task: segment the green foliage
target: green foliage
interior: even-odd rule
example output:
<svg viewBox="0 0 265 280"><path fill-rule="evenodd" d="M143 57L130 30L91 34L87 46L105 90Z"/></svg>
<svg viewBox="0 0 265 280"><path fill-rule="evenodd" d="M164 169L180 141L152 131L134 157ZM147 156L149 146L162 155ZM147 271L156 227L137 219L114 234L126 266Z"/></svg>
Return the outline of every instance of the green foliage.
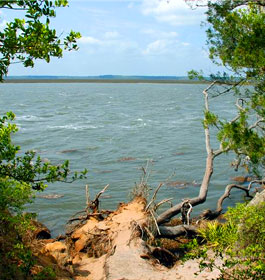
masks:
<svg viewBox="0 0 265 280"><path fill-rule="evenodd" d="M67 161L60 165L53 165L50 163L43 163L40 157L36 157L34 152L30 151L26 152L25 155L19 156L17 154L20 150L19 146L13 144L12 137L18 130L15 124L12 123L15 117L14 113L10 112L0 118L0 272L2 279L16 279L16 275L23 275L20 277L25 277L29 275L31 269L35 262L30 250L22 241L22 237L30 227L30 220L31 216L23 214L25 204L32 202L32 198L35 192L44 190L48 183L57 181L68 182L72 182L77 179L81 179L85 177L87 171L85 170L80 173L75 173L71 177L70 173L69 162ZM45 270L42 274L38 275L36 279L54 279L53 274Z"/></svg>
<svg viewBox="0 0 265 280"><path fill-rule="evenodd" d="M238 117L233 120L221 120L211 112L205 112L204 127L208 125L213 125L217 127L219 131L217 137L220 142L222 147L227 151L232 151L236 154L237 162L243 162L242 166L250 173L254 173L258 177L264 176L265 162L265 66L265 31L264 27L265 19L264 0L224 0L213 1L209 0L207 6L207 21L205 25L208 27L207 32L207 42L210 54L209 56L212 61L218 65L226 67L232 74L218 72L210 75L210 79L226 89L220 90L221 87L213 87L209 93L209 97L220 97L223 93L233 92L235 97L240 99L240 104L237 104ZM203 73L193 70L189 72L189 77L193 79L207 79L203 77Z"/></svg>
<svg viewBox="0 0 265 280"><path fill-rule="evenodd" d="M202 70L199 71L191 70L188 72L188 78L193 80L197 80L196 79L201 81L204 80L203 74Z"/></svg>
<svg viewBox="0 0 265 280"><path fill-rule="evenodd" d="M219 133L218 138L223 144L235 152L239 158L248 157L249 163L249 169L258 175L259 167L264 170L265 164L265 140L264 136L265 110L265 49L265 32L264 25L265 19L264 4L264 0L258 1L227 0L223 1L208 1L207 21L209 26L207 31L208 43L210 53L210 57L213 61L226 67L233 71L238 78L245 81L245 84L253 84L252 88L245 88L240 91L235 88L233 90L236 94L240 96L242 104L239 108L239 118L233 122L225 122Z"/></svg>
<svg viewBox="0 0 265 280"><path fill-rule="evenodd" d="M264 23L265 21L265 14L262 5L257 3L259 1L226 0L222 1L208 1L207 21L210 25L207 31L208 42L210 53L210 58L217 63L228 67L235 72L241 72L246 73L248 77L255 77L264 72L265 59L264 55L265 37ZM264 6L264 1L260 1L261 2Z"/></svg>
<svg viewBox="0 0 265 280"><path fill-rule="evenodd" d="M256 206L248 206L245 204L239 204L234 208L229 208L228 212L224 215L226 223L221 224L215 221L207 223L207 226L199 230L199 236L203 239L204 245L200 246L197 241L193 241L186 247L192 250L186 257L192 258L197 257L202 257L201 268L212 268L216 267L221 271L223 276L219 279L264 279L265 275L265 219L265 204L264 202ZM214 262L214 259L208 258L204 253L209 249L213 250L216 254L224 260L224 267L217 267Z"/></svg>
<svg viewBox="0 0 265 280"><path fill-rule="evenodd" d="M205 259L207 256L207 248L202 246L200 246L200 244L197 239L194 239L189 242L180 246L180 248L184 250L185 252L184 256L181 258L184 262L190 259L197 259L201 258Z"/></svg>
<svg viewBox="0 0 265 280"><path fill-rule="evenodd" d="M2 81L4 77L8 72L8 68L11 63L21 62L26 67L34 67L34 59L42 59L49 63L51 57L62 57L63 49L70 50L74 50L78 49L77 44L77 39L81 37L80 33L72 31L63 39L57 36L55 29L50 28L50 19L56 16L55 7L64 7L68 5L68 1L64 0L49 1L39 0L34 1L28 0L6 0L4 1L0 1L0 8L19 10L25 18L16 18L11 22L9 22L4 30L0 32L0 45L1 49L0 68L0 81Z"/></svg>
<svg viewBox="0 0 265 280"><path fill-rule="evenodd" d="M209 111L205 111L204 114L204 123L203 121L204 127L210 126L214 126L218 127L218 121L219 123L218 116L213 113Z"/></svg>

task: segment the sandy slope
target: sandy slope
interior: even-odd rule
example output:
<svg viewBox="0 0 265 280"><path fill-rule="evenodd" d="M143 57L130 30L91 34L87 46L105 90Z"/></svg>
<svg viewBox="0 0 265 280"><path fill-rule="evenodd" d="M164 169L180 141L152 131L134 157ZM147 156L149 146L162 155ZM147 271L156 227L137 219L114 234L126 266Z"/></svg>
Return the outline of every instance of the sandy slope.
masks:
<svg viewBox="0 0 265 280"><path fill-rule="evenodd" d="M62 276L57 279L98 280L104 279L109 280L150 280L174 280L179 279L188 280L217 279L219 274L218 271L207 271L194 275L199 269L198 260L189 260L183 265L179 263L170 269L160 264L158 260L153 257L149 248L141 238L142 230L148 221L148 216L144 210L146 204L144 199L137 198L127 204L121 204L117 211L111 214L102 221L98 221L94 218L88 219L85 224L75 230L67 240L63 241L50 242L43 247L41 251L42 255L53 259L63 269L69 273L69 277Z"/></svg>

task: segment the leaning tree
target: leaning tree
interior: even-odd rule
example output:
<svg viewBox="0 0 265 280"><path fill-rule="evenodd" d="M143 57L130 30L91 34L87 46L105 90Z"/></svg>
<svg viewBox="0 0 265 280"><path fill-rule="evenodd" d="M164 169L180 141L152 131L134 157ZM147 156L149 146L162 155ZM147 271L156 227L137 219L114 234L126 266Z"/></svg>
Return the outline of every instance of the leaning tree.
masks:
<svg viewBox="0 0 265 280"><path fill-rule="evenodd" d="M211 177L214 169L214 159L224 153L233 152L236 158L232 163L236 171L242 166L256 178L246 187L236 184L228 185L225 189L224 193L219 199L215 210L204 211L203 218L215 218L222 213L222 204L225 198L229 197L232 188L236 188L244 191L248 197L251 186L255 183L264 183L265 153L265 96L264 92L265 86L265 32L264 28L265 18L265 0L254 1L238 0L208 1L205 5L205 1L198 1L185 0L193 8L206 7L207 20L204 24L207 28L206 32L210 59L216 64L226 69L226 72L219 72L204 79L202 71L190 71L189 76L193 79L206 80L210 85L203 91L204 101L204 115L203 126L205 134L205 141L207 154L205 170L198 197L187 199L163 212L157 218L160 232L165 235L176 235L194 229L191 225L172 227L166 227L162 225L167 222L173 217L181 213L183 217L183 222L187 224L189 220L188 216L192 207L205 202ZM236 113L233 119L229 120L221 119L209 109L209 100L215 102L215 98L221 98L226 94L234 94ZM220 145L215 151L210 144L210 127L215 127L218 131L216 135Z"/></svg>

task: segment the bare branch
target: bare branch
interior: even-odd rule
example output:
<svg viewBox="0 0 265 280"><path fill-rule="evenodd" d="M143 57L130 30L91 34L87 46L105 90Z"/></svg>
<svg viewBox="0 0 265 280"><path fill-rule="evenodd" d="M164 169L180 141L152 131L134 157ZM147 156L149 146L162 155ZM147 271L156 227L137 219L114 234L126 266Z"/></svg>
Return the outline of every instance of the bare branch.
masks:
<svg viewBox="0 0 265 280"><path fill-rule="evenodd" d="M98 211L99 201L99 197L106 191L109 186L109 184L107 184L96 196L94 200L90 202L89 208L93 210L93 214L94 213Z"/></svg>
<svg viewBox="0 0 265 280"><path fill-rule="evenodd" d="M88 183L86 186L86 204L89 205L90 201L89 187Z"/></svg>
<svg viewBox="0 0 265 280"><path fill-rule="evenodd" d="M24 8L17 8L13 7L1 6L0 9L7 9L21 11L25 11L28 9Z"/></svg>
<svg viewBox="0 0 265 280"><path fill-rule="evenodd" d="M173 198L167 198L169 199L165 199L161 201L154 206L154 211L156 211L159 207L165 203L169 203L171 207L173 206L171 200L173 200Z"/></svg>
<svg viewBox="0 0 265 280"><path fill-rule="evenodd" d="M187 225L191 224L190 223L190 215L192 211L192 207L193 208L191 204L189 203L188 202L189 209L187 213Z"/></svg>
<svg viewBox="0 0 265 280"><path fill-rule="evenodd" d="M156 196L159 190L164 184L162 183L160 183L158 187L156 189L150 201L146 207L145 210L147 211L152 204L152 202L153 204L156 198Z"/></svg>
<svg viewBox="0 0 265 280"><path fill-rule="evenodd" d="M232 82L218 81L217 80L217 84L222 85L226 85L231 87L225 88L226 89L222 91L218 91L217 89L217 93L212 96L213 97L217 97L225 94L229 92L240 85L241 84L246 80L244 79L242 79L235 83L236 82Z"/></svg>
<svg viewBox="0 0 265 280"><path fill-rule="evenodd" d="M151 214L157 229L158 235L161 235L161 233L158 225L155 217L154 214L153 210L150 211Z"/></svg>
<svg viewBox="0 0 265 280"><path fill-rule="evenodd" d="M241 98L238 98L236 102L236 107L241 111L245 110L244 109L243 107L245 100ZM241 105L238 103L241 102Z"/></svg>
<svg viewBox="0 0 265 280"><path fill-rule="evenodd" d="M239 189L243 191L245 191L247 197L249 197L253 198L249 193L250 189L243 186L242 186L235 184L230 184L226 186L224 194L220 197L217 203L217 207L216 211L221 213L222 209L223 211L222 207L223 201L230 196L230 193L233 188Z"/></svg>
<svg viewBox="0 0 265 280"><path fill-rule="evenodd" d="M254 183L257 184L265 184L265 178L264 178L260 180L254 180L250 182L248 186L248 189L249 191Z"/></svg>
<svg viewBox="0 0 265 280"><path fill-rule="evenodd" d="M239 189L245 192L247 197L253 198L254 197L250 195L250 189L252 185L255 181L254 180L252 184L250 183L248 187L245 187L240 185L234 184L230 184L226 186L224 194L218 199L216 210L212 211L213 210L206 210L201 216L202 219L209 219L211 220L216 218L221 214L223 209L222 206L223 203L226 198L230 197L231 191L234 188Z"/></svg>
<svg viewBox="0 0 265 280"><path fill-rule="evenodd" d="M258 126L259 126L260 123L265 122L265 119L264 118L260 118L260 119L256 121L253 125L249 126L248 130L249 128L250 130L256 128Z"/></svg>

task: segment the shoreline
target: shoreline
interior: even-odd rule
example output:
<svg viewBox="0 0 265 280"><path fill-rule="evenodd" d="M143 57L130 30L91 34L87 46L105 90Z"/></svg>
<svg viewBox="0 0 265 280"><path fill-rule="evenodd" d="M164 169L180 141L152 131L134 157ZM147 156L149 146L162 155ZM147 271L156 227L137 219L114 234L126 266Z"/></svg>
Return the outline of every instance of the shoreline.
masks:
<svg viewBox="0 0 265 280"><path fill-rule="evenodd" d="M153 83L158 84L208 84L211 82L202 81L180 80L160 80L152 79L148 80L142 79L144 80L138 79L8 79L3 81L4 85L6 83L123 83L142 84L144 83L149 84Z"/></svg>

